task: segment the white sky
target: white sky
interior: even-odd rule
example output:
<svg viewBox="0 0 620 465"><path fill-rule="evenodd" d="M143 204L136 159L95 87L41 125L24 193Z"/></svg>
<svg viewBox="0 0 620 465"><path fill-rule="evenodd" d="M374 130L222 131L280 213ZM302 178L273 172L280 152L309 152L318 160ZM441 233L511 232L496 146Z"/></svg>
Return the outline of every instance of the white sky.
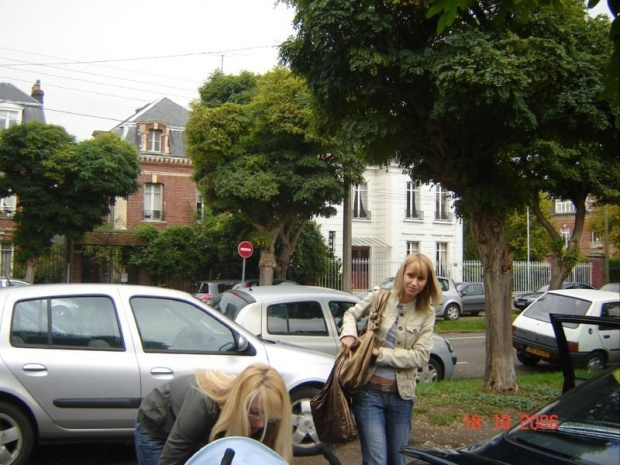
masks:
<svg viewBox="0 0 620 465"><path fill-rule="evenodd" d="M94 129L109 130L122 120L132 115L137 108L165 96L186 107L198 96L197 90L213 71L222 67L225 74L236 74L243 70L263 73L277 65L278 45L293 33L292 22L294 11L269 0L0 0L0 82L10 82L29 95L34 81L41 79L47 123L60 125L80 140L89 139ZM95 64L64 64L64 62L106 61Z"/></svg>
<svg viewBox="0 0 620 465"><path fill-rule="evenodd" d="M186 107L198 97L197 90L214 70L220 68L227 74L236 74L243 70L264 73L277 65L277 46L292 34L293 10L269 0L0 0L0 82L10 82L29 95L36 79L41 80L47 122L64 126L67 131L81 140L90 138L94 130L109 130L119 122L133 114L135 109L165 96ZM607 11L607 0L602 0L595 12Z"/></svg>

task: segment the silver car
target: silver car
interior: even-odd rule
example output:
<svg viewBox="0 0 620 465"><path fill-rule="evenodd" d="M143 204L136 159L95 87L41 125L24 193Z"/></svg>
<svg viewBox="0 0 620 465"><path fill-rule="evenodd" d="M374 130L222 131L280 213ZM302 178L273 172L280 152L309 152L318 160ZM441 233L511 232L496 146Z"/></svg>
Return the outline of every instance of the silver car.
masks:
<svg viewBox="0 0 620 465"><path fill-rule="evenodd" d="M278 285L226 291L212 301L211 305L262 339L284 342L329 354L336 354L340 345L339 334L344 312L361 300L360 298L346 292L313 286L284 286ZM436 381L452 377L457 360L449 341L434 334L432 351L428 366L419 372L419 376L422 381ZM358 330L362 328L365 322L360 321Z"/></svg>
<svg viewBox="0 0 620 465"><path fill-rule="evenodd" d="M283 375L291 396L293 407L293 439L296 453L310 454L318 451L319 447L308 402L326 381L335 357L281 344L262 341L245 329L186 293L163 288L112 284L57 284L5 288L0 291L0 464L25 465L36 442L126 438L132 438L137 409L142 399L155 387L176 377L191 373L198 368L220 369L232 373L238 373L251 363L260 362L271 365Z"/></svg>

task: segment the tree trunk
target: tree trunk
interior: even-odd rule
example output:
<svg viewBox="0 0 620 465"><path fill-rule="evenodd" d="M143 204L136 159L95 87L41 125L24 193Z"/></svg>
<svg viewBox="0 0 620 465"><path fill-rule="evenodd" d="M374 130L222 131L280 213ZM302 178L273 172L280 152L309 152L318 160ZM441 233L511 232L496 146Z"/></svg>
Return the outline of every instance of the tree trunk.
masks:
<svg viewBox="0 0 620 465"><path fill-rule="evenodd" d="M294 223L283 227L280 236L282 242L283 248L277 259L276 276L281 279L286 279L287 274L291 258L295 251L298 242L309 220L304 220L299 223L295 222Z"/></svg>
<svg viewBox="0 0 620 465"><path fill-rule="evenodd" d="M270 231L270 242L268 247L264 247L260 249L259 270L259 285L272 285L273 283L274 270L276 269L277 264L275 256L275 243L279 233L279 229L275 231Z"/></svg>
<svg viewBox="0 0 620 465"><path fill-rule="evenodd" d="M514 366L511 328L512 322L512 255L506 247L505 234L505 213L497 211L488 211L473 215L469 222L472 235L478 248L483 268L483 276L486 292L485 310L486 320L486 361L483 388L488 391L499 392L516 392L518 388Z"/></svg>
<svg viewBox="0 0 620 465"><path fill-rule="evenodd" d="M26 272L25 281L30 282L28 283L34 284L35 276L38 263L39 257L32 257L27 259L26 264Z"/></svg>

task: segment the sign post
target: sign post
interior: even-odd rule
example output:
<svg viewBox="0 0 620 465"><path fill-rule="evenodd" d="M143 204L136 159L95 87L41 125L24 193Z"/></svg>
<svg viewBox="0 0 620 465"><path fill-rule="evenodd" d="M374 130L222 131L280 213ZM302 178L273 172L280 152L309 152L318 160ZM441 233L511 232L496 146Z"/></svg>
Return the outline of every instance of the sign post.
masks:
<svg viewBox="0 0 620 465"><path fill-rule="evenodd" d="M242 273L242 277L241 282L243 283L245 282L245 278L246 258L250 258L253 253L253 248L252 244L248 241L242 241L238 246L238 251L239 255L243 258Z"/></svg>

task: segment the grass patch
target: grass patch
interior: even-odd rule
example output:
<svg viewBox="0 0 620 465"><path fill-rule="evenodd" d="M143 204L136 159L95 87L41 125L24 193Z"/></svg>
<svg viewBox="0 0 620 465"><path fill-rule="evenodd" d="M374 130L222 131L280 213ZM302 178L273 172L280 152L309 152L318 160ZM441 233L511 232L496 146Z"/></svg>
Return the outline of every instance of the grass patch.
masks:
<svg viewBox="0 0 620 465"><path fill-rule="evenodd" d="M416 392L416 415L425 415L429 422L437 426L447 426L455 422L462 422L466 415L479 415L486 417L498 418L504 415L508 415L512 418L518 420L522 414L531 414L556 399L561 393L563 377L561 372L523 375L517 377L519 389L516 394L496 394L482 391L482 381L478 379L466 380L444 381L437 383L423 383L417 385Z"/></svg>
<svg viewBox="0 0 620 465"><path fill-rule="evenodd" d="M463 317L452 321L449 320L437 319L435 324L434 331L440 334L451 333L484 332L486 328L486 323L484 318L469 318Z"/></svg>

